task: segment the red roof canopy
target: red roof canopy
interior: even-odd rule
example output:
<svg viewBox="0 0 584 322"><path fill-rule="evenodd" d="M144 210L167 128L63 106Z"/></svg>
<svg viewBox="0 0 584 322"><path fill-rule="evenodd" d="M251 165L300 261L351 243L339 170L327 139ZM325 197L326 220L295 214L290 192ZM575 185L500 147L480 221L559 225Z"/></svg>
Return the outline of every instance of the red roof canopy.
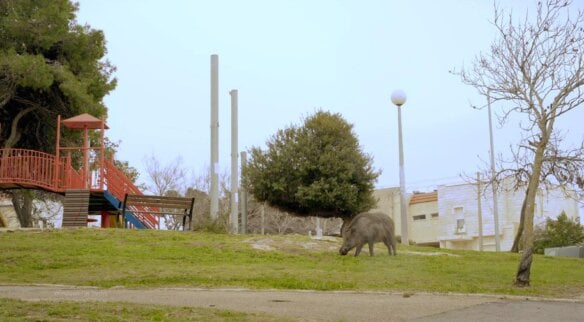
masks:
<svg viewBox="0 0 584 322"><path fill-rule="evenodd" d="M92 129L102 129L102 121L104 130L109 128L102 120L95 117L89 114L85 113L62 121L63 125L68 128L75 129L85 129L83 128Z"/></svg>

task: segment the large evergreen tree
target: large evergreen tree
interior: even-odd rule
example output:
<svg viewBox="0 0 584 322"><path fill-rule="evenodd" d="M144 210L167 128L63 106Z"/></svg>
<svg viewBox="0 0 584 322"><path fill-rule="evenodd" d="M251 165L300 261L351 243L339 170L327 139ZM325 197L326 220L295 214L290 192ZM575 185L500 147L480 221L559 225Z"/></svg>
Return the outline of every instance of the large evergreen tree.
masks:
<svg viewBox="0 0 584 322"><path fill-rule="evenodd" d="M88 113L98 117L106 116L107 110L103 102L104 96L114 89L116 82L112 77L114 67L103 57L106 53L105 39L102 32L78 24L75 19L77 5L68 0L0 0L0 148L22 148L53 152L55 146L56 124L57 114L67 118L83 113ZM31 227L32 201L35 197L35 191L14 190L12 199L22 227ZM61 143L66 145L82 133L65 130Z"/></svg>
<svg viewBox="0 0 584 322"><path fill-rule="evenodd" d="M103 33L88 26L81 26L75 20L77 5L68 0L39 1L35 0L0 0L0 148L28 148L50 152L54 147L56 115L69 117L86 112L98 117L105 116L107 111L102 99L115 87L116 82L112 77L113 67L103 58L106 52L106 47Z"/></svg>
<svg viewBox="0 0 584 322"><path fill-rule="evenodd" d="M267 201L271 206L298 216L338 217L348 219L360 212L373 208L376 202L373 197L374 183L379 174L372 167L372 158L363 153L349 123L344 120L340 114L319 111L305 119L303 126L293 126L279 131L268 141L266 151L254 146L250 152L251 158L244 172L244 182L259 202Z"/></svg>

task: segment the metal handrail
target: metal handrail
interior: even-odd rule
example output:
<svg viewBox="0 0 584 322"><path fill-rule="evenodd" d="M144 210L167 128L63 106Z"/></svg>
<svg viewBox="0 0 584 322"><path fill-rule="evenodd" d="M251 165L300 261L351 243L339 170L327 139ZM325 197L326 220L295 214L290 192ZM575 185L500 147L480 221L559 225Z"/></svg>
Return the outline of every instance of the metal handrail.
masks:
<svg viewBox="0 0 584 322"><path fill-rule="evenodd" d="M108 190L119 200L123 200L126 194L143 194L121 170L116 167L113 161L104 160L103 167L96 172L97 177L94 181L100 185L92 186L91 177L84 180L83 171L74 169L71 158L69 154L58 159L54 155L39 151L24 149L0 149L0 185L11 186L34 187L50 191L61 193L68 189L80 189L87 188L93 190ZM159 217L143 213L135 215L148 227L153 229L159 227ZM156 209L150 209L143 207L137 210L142 212L157 211Z"/></svg>
<svg viewBox="0 0 584 322"><path fill-rule="evenodd" d="M55 188L54 180L55 176L55 159L54 155L48 154L43 152L23 149L0 149L0 184L18 184L30 186L36 186L53 191Z"/></svg>
<svg viewBox="0 0 584 322"><path fill-rule="evenodd" d="M124 200L126 194L136 194L141 195L143 194L139 188L135 186L131 180L118 168L115 165L112 160L105 160L104 164L105 176L105 181L107 189L119 200ZM138 207L130 207L130 210L134 210L138 211L133 215L136 217L148 227L152 229L158 228L159 224L159 216L147 214L147 212L156 212L160 210L156 209L151 209L147 207L136 206Z"/></svg>

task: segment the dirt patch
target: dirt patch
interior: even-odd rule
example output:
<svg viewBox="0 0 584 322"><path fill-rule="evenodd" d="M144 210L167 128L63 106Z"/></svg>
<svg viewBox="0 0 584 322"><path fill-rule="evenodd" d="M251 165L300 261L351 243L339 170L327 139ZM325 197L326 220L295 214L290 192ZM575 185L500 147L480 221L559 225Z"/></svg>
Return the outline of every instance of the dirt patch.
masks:
<svg viewBox="0 0 584 322"><path fill-rule="evenodd" d="M409 251L405 251L401 253L403 253L413 255L432 256L445 256L460 257L460 255L443 252L425 252Z"/></svg>
<svg viewBox="0 0 584 322"><path fill-rule="evenodd" d="M334 237L323 237L322 239L318 239L302 240L298 238L277 238L261 237L245 239L245 241L249 243L253 249L265 251L272 251L276 250L294 253L296 252L315 251L329 251L333 250L335 251L340 247L341 239Z"/></svg>
<svg viewBox="0 0 584 322"><path fill-rule="evenodd" d="M279 236L273 238L269 237L257 237L246 239L245 242L249 243L253 249L264 251L283 251L291 253L296 253L310 251L322 252L323 251L332 251L337 252L342 243L342 239L338 237L325 236L320 239L313 238L309 240L296 238L286 238ZM444 252L431 252L409 251L402 251L397 253L399 254L422 256L443 256L460 257L460 255Z"/></svg>

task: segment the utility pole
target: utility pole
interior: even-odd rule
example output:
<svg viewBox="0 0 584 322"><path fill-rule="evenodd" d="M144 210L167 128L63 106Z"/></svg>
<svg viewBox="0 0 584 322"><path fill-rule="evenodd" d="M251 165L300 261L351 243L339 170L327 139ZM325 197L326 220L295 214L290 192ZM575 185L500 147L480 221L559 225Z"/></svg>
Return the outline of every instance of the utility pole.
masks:
<svg viewBox="0 0 584 322"><path fill-rule="evenodd" d="M210 122L211 136L211 150L210 171L211 187L210 196L211 200L210 211L210 216L213 221L217 219L218 215L218 187L219 149L218 142L219 138L218 105L219 101L218 96L218 55L214 54L211 57L211 95L210 99L211 105L211 118Z"/></svg>
<svg viewBox="0 0 584 322"><path fill-rule="evenodd" d="M496 251L499 253L500 249L499 220L498 211L497 190L496 179L495 165L494 152L494 143L492 126L491 107L490 93L491 92L487 91L487 96L489 123L490 146L491 180L492 189L493 197L493 209L495 237Z"/></svg>
<svg viewBox="0 0 584 322"><path fill-rule="evenodd" d="M230 220L232 233L237 234L239 226L238 211L237 203L238 205L238 91L235 89L230 91L231 101L231 211Z"/></svg>

